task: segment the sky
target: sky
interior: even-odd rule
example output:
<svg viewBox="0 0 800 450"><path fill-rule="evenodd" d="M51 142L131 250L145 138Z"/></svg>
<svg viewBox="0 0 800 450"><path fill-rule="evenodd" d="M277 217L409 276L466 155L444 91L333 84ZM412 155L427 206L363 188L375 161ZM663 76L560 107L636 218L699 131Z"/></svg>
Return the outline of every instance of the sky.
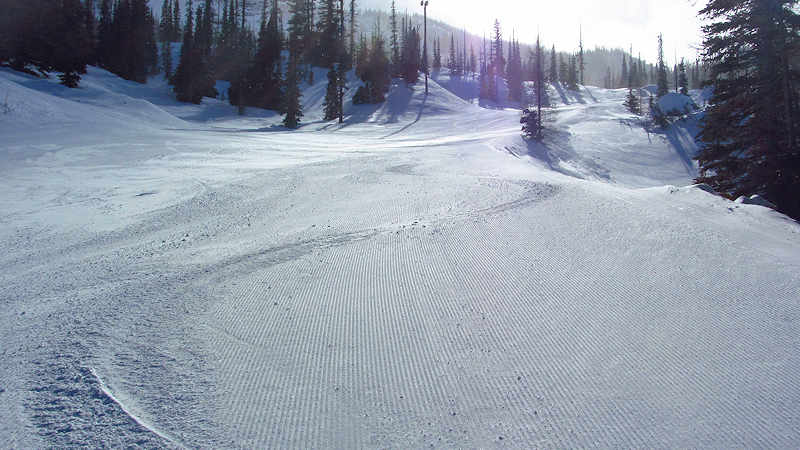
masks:
<svg viewBox="0 0 800 450"><path fill-rule="evenodd" d="M490 33L495 17L500 21L505 38L510 38L513 30L522 42L535 43L538 29L546 46L554 44L559 51L577 50L581 26L583 31L584 49L590 49L598 46L628 48L633 44L633 50L649 61L655 61L657 53L657 37L660 31L664 36L664 53L668 62L674 61L676 52L678 58L695 59L702 40L697 12L705 5L705 0L495 0L484 1L463 0L429 0L428 12L429 16L466 29L474 34ZM423 13L418 0L396 0L398 10ZM362 0L362 7L387 10L391 0Z"/></svg>

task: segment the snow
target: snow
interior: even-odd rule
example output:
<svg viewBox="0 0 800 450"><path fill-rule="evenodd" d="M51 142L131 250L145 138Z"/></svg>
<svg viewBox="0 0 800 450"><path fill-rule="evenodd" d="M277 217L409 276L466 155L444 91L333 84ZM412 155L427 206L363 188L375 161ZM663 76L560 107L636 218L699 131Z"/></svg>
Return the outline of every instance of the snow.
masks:
<svg viewBox="0 0 800 450"><path fill-rule="evenodd" d="M756 194L746 197L748 196L741 196L736 199L734 203L743 204L750 204L763 206L772 209L777 209L776 205L764 198Z"/></svg>
<svg viewBox="0 0 800 450"><path fill-rule="evenodd" d="M698 109L691 97L680 93L670 92L657 99L657 105L662 112L667 115L683 115Z"/></svg>
<svg viewBox="0 0 800 450"><path fill-rule="evenodd" d="M92 67L77 91L0 68L0 99L8 97L9 112L0 111L0 400L0 436L8 447L125 446L162 447L793 447L800 439L800 386L794 382L800 365L800 263L799 224L768 208L729 201L693 184L691 121L677 122L667 132L649 133L621 106L627 91L583 87L575 93L550 87L553 104L546 141L535 145L520 138L518 110L481 107L431 81L427 98L421 82L411 88L395 81L385 105L346 105L345 124L321 121L324 72L304 87L305 125L297 131L285 130L274 112L250 109L242 117L226 102L206 98L201 106L176 103L162 79L139 86Z"/></svg>

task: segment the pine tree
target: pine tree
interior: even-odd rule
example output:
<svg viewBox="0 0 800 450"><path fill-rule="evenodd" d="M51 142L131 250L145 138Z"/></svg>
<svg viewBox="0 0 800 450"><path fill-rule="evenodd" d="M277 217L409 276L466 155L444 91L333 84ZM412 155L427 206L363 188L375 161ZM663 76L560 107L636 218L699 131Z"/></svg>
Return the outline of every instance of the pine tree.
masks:
<svg viewBox="0 0 800 450"><path fill-rule="evenodd" d="M679 79L678 83L679 87L679 92L684 95L688 95L689 91L688 86L689 84L686 72L686 68L685 64L682 60L678 67Z"/></svg>
<svg viewBox="0 0 800 450"><path fill-rule="evenodd" d="M180 8L180 0L174 0L173 9L172 20L173 18L172 27L173 32L171 40L173 42L177 42L181 40L181 36L182 30L180 24L181 17Z"/></svg>
<svg viewBox="0 0 800 450"><path fill-rule="evenodd" d="M400 45L398 37L398 29L396 9L395 4L395 0L392 0L390 20L391 46L391 64L393 69L393 75L399 74L399 68L401 64Z"/></svg>
<svg viewBox="0 0 800 450"><path fill-rule="evenodd" d="M301 94L299 85L300 81L299 65L303 54L304 46L304 39L306 35L308 20L305 0L290 0L290 9L291 17L289 23L289 38L288 42L289 52L289 61L286 76L286 84L285 103L284 107L285 115L283 123L287 128L294 129L298 127L303 114L300 102Z"/></svg>
<svg viewBox="0 0 800 450"><path fill-rule="evenodd" d="M641 114L641 110L640 103L638 98L635 94L633 88L628 88L628 93L624 105L632 114L639 115Z"/></svg>
<svg viewBox="0 0 800 450"><path fill-rule="evenodd" d="M559 54L559 68L558 77L561 83L566 84L568 80L569 76L569 68L568 64L565 60L563 54Z"/></svg>
<svg viewBox="0 0 800 450"><path fill-rule="evenodd" d="M170 0L164 0L162 4L161 16L159 24L159 30L158 37L160 42L167 42L171 40L172 26L172 10Z"/></svg>
<svg viewBox="0 0 800 450"><path fill-rule="evenodd" d="M630 112L636 115L640 115L641 111L640 102L633 89L634 77L633 71L628 71L628 78L627 83L628 93L624 105ZM633 67L633 64L630 65Z"/></svg>
<svg viewBox="0 0 800 450"><path fill-rule="evenodd" d="M800 218L800 150L797 110L798 95L795 83L800 74L792 59L800 47L800 18L794 8L797 2L789 0L738 2L711 0L699 14L710 24L703 26L705 60L709 62L714 91L702 125L700 139L705 144L698 157L700 176L696 181L710 184L714 189L729 196L759 194L777 205L778 209L795 218Z"/></svg>
<svg viewBox="0 0 800 450"><path fill-rule="evenodd" d="M404 19L404 23L403 44L403 49L401 57L402 63L402 69L401 74L407 84L413 84L417 82L419 78L419 72L421 67L420 46L420 35L417 27L407 25L408 21Z"/></svg>
<svg viewBox="0 0 800 450"><path fill-rule="evenodd" d="M385 93L388 91L390 83L390 63L386 56L385 43L378 27L373 34L365 66L361 76L364 86L360 87L354 97L353 101L358 104L367 103L382 103L385 99Z"/></svg>
<svg viewBox="0 0 800 450"><path fill-rule="evenodd" d="M184 102L194 102L199 103L199 99L196 93L195 80L194 82L192 71L193 60L195 51L193 47L194 46L193 25L194 21L192 11L192 0L189 0L187 8L187 14L179 63L175 73L171 81L178 100Z"/></svg>
<svg viewBox="0 0 800 450"><path fill-rule="evenodd" d="M509 95L509 99L513 101L522 101L522 70L521 57L518 46L515 40L512 39L509 45L509 59L507 73L507 79Z"/></svg>
<svg viewBox="0 0 800 450"><path fill-rule="evenodd" d="M569 59L569 65L567 77L567 85L568 89L573 90L579 90L578 81L577 56L571 55Z"/></svg>
<svg viewBox="0 0 800 450"><path fill-rule="evenodd" d="M579 49L578 60L579 80L580 85L584 85L584 72L585 70L584 53L582 37L582 26L580 30L579 45Z"/></svg>
<svg viewBox="0 0 800 450"><path fill-rule="evenodd" d="M626 86L629 79L629 74L627 62L627 56L623 53L622 59L622 63L621 76L620 83L627 83L625 84ZM617 87L621 87L623 86L619 86Z"/></svg>
<svg viewBox="0 0 800 450"><path fill-rule="evenodd" d="M87 52L89 56L88 63L95 64L97 63L97 24L95 6L94 0L85 0L85 8L86 16L85 27L87 35Z"/></svg>
<svg viewBox="0 0 800 450"><path fill-rule="evenodd" d="M487 68L487 98L495 102L498 100L497 83L497 77L495 73L495 64L489 64Z"/></svg>
<svg viewBox="0 0 800 450"><path fill-rule="evenodd" d="M475 52L474 53L474 48L472 44L470 44L470 53L469 66L469 70L473 79L477 69L477 62Z"/></svg>
<svg viewBox="0 0 800 450"><path fill-rule="evenodd" d="M433 40L433 54L432 69L434 73L441 71L441 55L439 47L439 39L437 35Z"/></svg>
<svg viewBox="0 0 800 450"><path fill-rule="evenodd" d="M55 71L62 72L59 78L62 84L70 88L76 88L80 81L80 74L86 72L86 66L90 58L90 43L89 34L86 28L86 13L80 0L62 0L57 4L56 14L49 18L54 21L51 28L54 39L54 57L52 67Z"/></svg>
<svg viewBox="0 0 800 450"><path fill-rule="evenodd" d="M451 38L449 50L449 54L447 64L449 70L450 76L456 76L457 70L456 52L455 45L454 36L451 32Z"/></svg>
<svg viewBox="0 0 800 450"><path fill-rule="evenodd" d="M628 57L629 59L629 63L628 67L630 72L631 86L636 86L638 78L638 64L634 60L632 50L632 46Z"/></svg>
<svg viewBox="0 0 800 450"><path fill-rule="evenodd" d="M555 48L553 44L551 51L549 71L549 81L554 83L559 80L557 62Z"/></svg>
<svg viewBox="0 0 800 450"><path fill-rule="evenodd" d="M357 27L356 14L356 0L350 0L350 18L349 25L350 23L349 32L349 49L347 61L346 67L351 68L353 64L352 62L355 55L355 35Z"/></svg>
<svg viewBox="0 0 800 450"><path fill-rule="evenodd" d="M501 28L498 20L496 18L494 25L494 32L493 53L494 57L492 60L492 64L494 68L495 75L499 77L505 77L505 70L506 62L503 53L503 45Z"/></svg>
<svg viewBox="0 0 800 450"><path fill-rule="evenodd" d="M479 91L479 98L484 99L488 98L489 94L488 87L488 56L486 52L487 50L485 33L482 42L482 46L480 54L480 68Z"/></svg>
<svg viewBox="0 0 800 450"><path fill-rule="evenodd" d="M241 89L241 95L230 96L230 102L235 105L244 105L268 109L281 110L282 106L282 75L280 55L282 44L282 39L279 28L279 12L277 0L273 0L269 15L267 15L267 6L265 0L262 10L262 17L255 55L244 79L234 76L234 80L242 80L237 85L237 90ZM249 59L248 39L240 37L234 47L229 51L233 53L234 57L230 64L240 68L246 64ZM237 35L246 35L245 30L240 30Z"/></svg>
<svg viewBox="0 0 800 450"><path fill-rule="evenodd" d="M323 103L324 107L324 120L329 121L338 118L339 114L338 89L338 74L334 65L331 65L327 75L328 84L327 85L325 98Z"/></svg>
<svg viewBox="0 0 800 450"><path fill-rule="evenodd" d="M212 40L212 34L213 10L211 6L211 0L205 0L205 6L197 8L197 16L195 24L196 28L194 36L192 66L193 77L195 80L195 84L197 96L193 102L198 103L202 100L202 97L216 97L215 80L210 60Z"/></svg>
<svg viewBox="0 0 800 450"><path fill-rule="evenodd" d="M537 40L534 67L534 75L533 79L535 84L538 124L539 134L541 134L542 128L542 106L549 102L546 98L547 93L545 83L544 60L544 51L542 46L541 46L539 37L537 34Z"/></svg>
<svg viewBox="0 0 800 450"><path fill-rule="evenodd" d="M162 70L164 74L165 79L170 79L172 72L172 54L171 43L168 41L162 41L161 44Z"/></svg>
<svg viewBox="0 0 800 450"><path fill-rule="evenodd" d="M667 71L666 66L664 61L663 46L663 38L662 34L658 34L658 49L657 72L657 93L658 97L665 95L669 92L667 77Z"/></svg>
<svg viewBox="0 0 800 450"><path fill-rule="evenodd" d="M110 68L111 60L111 56L113 51L112 32L112 25L113 21L111 0L101 0L100 20L98 28L97 61L100 66L107 69Z"/></svg>

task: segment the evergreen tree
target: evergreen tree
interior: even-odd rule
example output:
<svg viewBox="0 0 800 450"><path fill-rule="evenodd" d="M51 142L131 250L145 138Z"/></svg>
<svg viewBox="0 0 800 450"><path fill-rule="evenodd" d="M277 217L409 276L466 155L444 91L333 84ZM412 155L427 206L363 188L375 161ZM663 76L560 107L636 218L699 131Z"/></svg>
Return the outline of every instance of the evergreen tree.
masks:
<svg viewBox="0 0 800 450"><path fill-rule="evenodd" d="M567 83L568 89L573 90L579 90L578 81L577 56L571 55L569 59L569 65L567 77Z"/></svg>
<svg viewBox="0 0 800 450"><path fill-rule="evenodd" d="M666 66L664 61L663 46L663 38L662 34L658 34L658 48L657 71L657 93L658 97L660 97L667 94L669 90L668 85L667 71Z"/></svg>
<svg viewBox="0 0 800 450"><path fill-rule="evenodd" d="M403 66L402 75L407 84L412 84L416 83L419 77L419 71L421 66L420 49L420 35L417 27L410 26L405 31L403 41L403 51L402 58Z"/></svg>
<svg viewBox="0 0 800 450"><path fill-rule="evenodd" d="M215 79L210 61L212 33L211 24L213 20L213 11L211 7L211 0L205 0L205 6L197 8L197 16L195 24L196 29L194 36L192 66L192 76L195 81L196 90L198 97L195 103L199 103L203 97L216 97L217 93L215 87Z"/></svg>
<svg viewBox="0 0 800 450"><path fill-rule="evenodd" d="M353 59L355 56L355 33L357 28L356 13L356 0L350 0L350 18L349 25L350 23L349 32L349 53L348 51L349 58L346 58L348 62L346 66L347 68L351 68Z"/></svg>
<svg viewBox="0 0 800 450"><path fill-rule="evenodd" d="M391 44L391 62L393 75L398 75L401 64L401 60L400 43L398 38L397 17L396 13L395 0L392 0L390 20Z"/></svg>
<svg viewBox="0 0 800 450"><path fill-rule="evenodd" d="M162 4L161 16L159 24L159 30L158 37L160 42L167 42L171 41L172 35L172 10L170 0L164 0Z"/></svg>
<svg viewBox="0 0 800 450"><path fill-rule="evenodd" d="M539 37L537 34L537 41L535 55L533 80L535 84L536 94L536 99L538 122L538 126L541 135L542 125L542 107L546 104L548 104L546 87L545 82L544 59L545 59L543 46L541 46Z"/></svg>
<svg viewBox="0 0 800 450"><path fill-rule="evenodd" d="M638 64L634 60L632 53L632 46L631 51L629 55L629 68L630 72L631 86L637 86L638 74L637 75Z"/></svg>
<svg viewBox="0 0 800 450"><path fill-rule="evenodd" d="M470 53L469 66L469 70L473 79L477 69L477 63L476 56L474 51L474 47L470 43Z"/></svg>
<svg viewBox="0 0 800 450"><path fill-rule="evenodd" d="M800 74L792 58L800 48L800 17L795 11L796 1L784 0L736 2L711 0L699 14L709 23L703 27L705 60L709 62L714 91L702 125L700 139L705 144L698 157L700 176L696 181L710 184L714 189L729 196L759 194L777 205L778 209L795 218L800 218L800 150L797 110L798 94L795 83Z"/></svg>
<svg viewBox="0 0 800 450"><path fill-rule="evenodd" d="M620 83L625 83L626 87L629 80L629 74L627 62L627 56L623 54L622 60L622 64L621 75ZM617 87L621 87L623 86L619 86Z"/></svg>
<svg viewBox="0 0 800 450"><path fill-rule="evenodd" d="M102 0L100 11L100 21L98 26L97 59L98 64L102 67L108 69L110 68L111 56L113 52L112 30L113 22L111 0Z"/></svg>
<svg viewBox="0 0 800 450"><path fill-rule="evenodd" d="M288 42L289 52L289 61L286 76L286 82L285 105L284 107L285 115L283 123L287 128L293 129L297 128L303 115L300 100L301 95L299 86L300 80L299 66L304 50L304 40L306 33L308 20L305 0L290 0L290 9L291 17L289 23L289 38Z"/></svg>
<svg viewBox="0 0 800 450"><path fill-rule="evenodd" d="M95 4L94 0L85 0L85 8L86 18L85 27L87 35L87 52L89 56L88 63L95 64L97 63L97 21L96 17Z"/></svg>
<svg viewBox="0 0 800 450"><path fill-rule="evenodd" d="M361 32L359 44L357 48L356 55L356 60L355 73L360 79L367 69L368 65L369 57L369 48L367 40L365 34Z"/></svg>
<svg viewBox="0 0 800 450"><path fill-rule="evenodd" d="M636 115L641 115L641 108L639 99L634 92L633 88L629 87L628 89L628 93L625 100L624 105L630 112Z"/></svg>
<svg viewBox="0 0 800 450"><path fill-rule="evenodd" d="M566 84L569 78L569 66L565 60L563 54L559 54L559 67L558 78L560 82Z"/></svg>
<svg viewBox="0 0 800 450"><path fill-rule="evenodd" d="M178 66L174 75L171 81L178 100L184 102L190 102L199 103L202 97L197 94L192 70L193 60L195 56L193 30L192 0L188 1L187 12L180 57Z"/></svg>
<svg viewBox="0 0 800 450"><path fill-rule="evenodd" d="M582 37L582 27L581 27L579 36L579 45L578 62L579 78L578 78L580 85L584 85L584 72L585 70L584 53Z"/></svg>
<svg viewBox="0 0 800 450"><path fill-rule="evenodd" d="M535 106L530 106L523 109L520 121L524 138L529 139L541 139L543 130L542 119L542 109L545 91L544 86L544 57L542 47L541 47L539 38L537 35L537 43L534 55L533 68L533 79L536 92L536 102Z"/></svg>
<svg viewBox="0 0 800 450"><path fill-rule="evenodd" d="M339 14L336 6L338 2L335 0L323 0L320 13L320 20L317 27L320 33L318 55L315 62L317 66L326 67L330 67L338 61L338 47L341 43L339 33Z"/></svg>
<svg viewBox="0 0 800 450"><path fill-rule="evenodd" d="M242 81L234 84L238 89L241 85L241 95L230 95L230 102L235 105L244 105L268 109L281 110L282 106L282 70L280 56L282 45L282 38L279 27L280 18L277 0L272 0L272 5L268 16L266 0L262 8L262 18L258 38L257 47L252 62L243 79L235 76L234 80ZM246 31L240 29L238 43L230 50L234 56L233 67L243 67L249 59L249 44Z"/></svg>
<svg viewBox="0 0 800 450"><path fill-rule="evenodd" d="M503 53L503 45L501 28L498 20L496 18L494 25L494 30L493 55L492 64L494 67L494 72L496 76L504 78L506 62Z"/></svg>
<svg viewBox="0 0 800 450"><path fill-rule="evenodd" d="M54 55L52 67L54 71L63 72L58 76L62 84L70 88L76 88L80 80L80 74L86 72L86 66L90 58L90 42L89 33L86 27L86 13L80 0L60 0L56 9L57 13L49 19L54 21L52 27L54 41L53 55Z"/></svg>
<svg viewBox="0 0 800 450"><path fill-rule="evenodd" d="M439 45L439 40L438 36L434 37L433 44L433 56L432 69L435 73L441 70L441 55Z"/></svg>
<svg viewBox="0 0 800 450"><path fill-rule="evenodd" d="M557 65L556 52L553 44L551 51L549 71L549 81L554 83L558 81L558 69Z"/></svg>
<svg viewBox="0 0 800 450"><path fill-rule="evenodd" d="M126 79L144 83L148 74L157 73L160 67L155 32L155 20L145 0L119 0L112 12L110 0L103 0L101 4L101 16L98 32L97 61L100 66Z"/></svg>
<svg viewBox="0 0 800 450"><path fill-rule="evenodd" d="M354 103L358 104L367 103L382 103L385 99L385 95L389 88L390 82L390 64L386 55L385 44L383 37L378 28L373 34L365 67L360 76L365 85L360 87L354 97Z"/></svg>
<svg viewBox="0 0 800 450"><path fill-rule="evenodd" d="M173 8L172 21L172 33L171 42L177 42L181 40L182 30L180 24L181 13L180 12L180 0L174 0Z"/></svg>
<svg viewBox="0 0 800 450"><path fill-rule="evenodd" d="M497 83L497 77L495 73L495 64L489 64L487 68L487 98L495 102L498 100Z"/></svg>
<svg viewBox="0 0 800 450"><path fill-rule="evenodd" d="M685 64L682 60L678 67L679 79L678 84L680 93L685 94L683 95L688 95L689 91L688 86L689 82L687 77Z"/></svg>
<svg viewBox="0 0 800 450"><path fill-rule="evenodd" d="M509 59L507 71L507 79L509 95L509 99L513 101L521 101L523 88L522 85L522 66L521 57L517 41L513 40L509 44Z"/></svg>
<svg viewBox="0 0 800 450"><path fill-rule="evenodd" d="M455 76L457 72L456 50L455 47L454 35L451 32L451 38L448 58L447 65L451 76Z"/></svg>
<svg viewBox="0 0 800 450"><path fill-rule="evenodd" d="M488 98L489 94L488 87L488 62L486 38L484 33L480 55L480 68L479 91L479 98L482 99Z"/></svg>
<svg viewBox="0 0 800 450"><path fill-rule="evenodd" d="M328 80L324 102L324 120L329 121L338 118L339 114L338 89L338 73L334 65L331 65L327 75L327 80Z"/></svg>
<svg viewBox="0 0 800 450"><path fill-rule="evenodd" d="M632 70L628 72L628 78L627 82L628 92L624 105L630 112L636 115L640 115L641 111L640 102L633 89L634 78L635 74ZM635 66L632 63L631 68Z"/></svg>
<svg viewBox="0 0 800 450"><path fill-rule="evenodd" d="M169 80L172 75L172 54L171 43L168 41L162 41L161 44L162 70L164 74L165 79Z"/></svg>

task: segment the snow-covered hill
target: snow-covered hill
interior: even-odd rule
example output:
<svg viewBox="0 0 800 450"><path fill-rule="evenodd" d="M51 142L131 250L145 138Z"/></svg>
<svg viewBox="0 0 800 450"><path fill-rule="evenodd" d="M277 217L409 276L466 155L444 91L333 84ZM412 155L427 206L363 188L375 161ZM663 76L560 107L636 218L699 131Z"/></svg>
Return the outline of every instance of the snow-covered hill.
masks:
<svg viewBox="0 0 800 450"><path fill-rule="evenodd" d="M170 447L793 447L800 438L800 389L795 381L800 359L800 225L765 207L731 202L689 185L694 175L685 134L649 134L621 109L624 92L591 88L555 95L549 135L542 145L529 145L519 137L518 110L480 107L431 81L427 98L422 86L394 85L385 105L348 106L344 125L319 121L324 75L303 90L307 124L295 132L281 128L279 115L253 109L241 118L225 102L207 99L200 106L175 103L162 81L139 86L92 68L77 91L1 69L0 84L0 188L0 436L7 447L121 446Z"/></svg>

